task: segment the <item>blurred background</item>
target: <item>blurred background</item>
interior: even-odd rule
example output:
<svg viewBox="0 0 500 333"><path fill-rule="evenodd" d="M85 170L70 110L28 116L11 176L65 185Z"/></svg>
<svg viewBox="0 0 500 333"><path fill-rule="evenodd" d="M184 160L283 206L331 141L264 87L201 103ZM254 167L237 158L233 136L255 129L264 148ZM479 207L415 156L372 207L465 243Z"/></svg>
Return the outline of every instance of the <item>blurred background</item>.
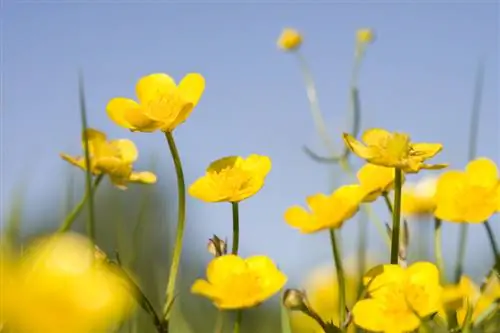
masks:
<svg viewBox="0 0 500 333"><path fill-rule="evenodd" d="M465 2L385 3L294 1L255 2L197 1L182 3L175 1L3 1L1 11L2 92L1 127L1 214L3 226L10 218L19 222L22 239L53 230L83 194L84 173L61 161L59 153L80 154L80 119L78 106L77 73L80 68L84 72L89 126L105 131L112 138L132 138L141 152L136 169L156 171L160 180L156 186L131 185L125 193L106 184L97 193L98 243L109 253L118 250L124 262L134 271L157 307L163 299L176 215L175 173L166 142L161 134L131 133L111 123L104 109L110 98L122 96L135 98L135 85L140 76L163 71L179 80L188 72L201 72L207 80L205 93L191 118L175 132L188 184L203 174L209 162L223 156L256 153L271 156L274 165L263 191L240 206L241 225L240 254L268 254L289 276L288 288L301 286L312 269L333 262L327 234L302 235L285 224L282 215L288 206L303 203L306 195L328 191L350 181L338 167L315 163L301 150L304 143L322 155L327 154L314 129L302 78L295 56L278 51L275 41L284 27L294 27L304 34L303 53L309 62L317 84L320 103L332 138L340 150L348 106L348 88L357 28L375 28L377 40L369 46L360 77L362 128L381 127L410 133L415 141L442 142L445 148L435 160L462 169L467 162L469 126L475 74L479 61L484 59L486 70L482 102L478 154L500 163L499 111L498 94L499 3L495 1ZM213 325L215 311L209 301L188 293L194 279L205 274L205 264L212 258L206 249L208 238L215 234L222 238L231 236L231 212L228 204L205 204L188 197L187 229L178 297L187 332L204 332ZM485 275L493 260L484 229L473 224L470 228L466 273L477 279ZM245 314L243 332L277 332L280 323L277 299ZM443 246L448 268L452 269L456 259L458 225L445 224ZM342 230L343 255L346 261L355 258L358 221L353 218ZM369 224L370 257L376 262L388 259L387 251L373 224ZM431 236L431 221L409 221L424 241ZM374 209L385 222L389 218L382 201ZM432 248L423 246L420 257L433 260ZM496 235L500 237L499 219L492 221ZM83 230L84 213L75 226ZM362 162L353 156L353 164L358 168ZM259 315L259 321L245 318ZM145 326L149 319L140 314Z"/></svg>

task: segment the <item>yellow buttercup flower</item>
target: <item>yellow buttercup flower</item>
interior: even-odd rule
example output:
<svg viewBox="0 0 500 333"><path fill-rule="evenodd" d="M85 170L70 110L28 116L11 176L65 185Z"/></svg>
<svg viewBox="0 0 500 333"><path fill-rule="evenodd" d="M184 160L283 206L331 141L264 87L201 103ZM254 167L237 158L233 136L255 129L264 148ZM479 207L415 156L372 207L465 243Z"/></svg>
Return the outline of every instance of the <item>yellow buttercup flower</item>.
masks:
<svg viewBox="0 0 500 333"><path fill-rule="evenodd" d="M379 196L392 190L394 186L395 174L394 169L367 163L358 171L357 176L361 189L365 191L367 195L364 200L366 202L372 202L376 200Z"/></svg>
<svg viewBox="0 0 500 333"><path fill-rule="evenodd" d="M440 308L442 288L439 284L439 272L435 265L427 262L417 262L405 269L398 265L381 265L370 270L364 277L364 282L370 297L357 302L353 309L354 323L364 329L376 332L405 333L417 329L420 325L419 317L425 317L437 312Z"/></svg>
<svg viewBox="0 0 500 333"><path fill-rule="evenodd" d="M391 133L385 130L376 128L367 130L363 133L362 138L364 144L357 140L350 134L344 133L343 137L347 147L360 157L368 162L376 165L400 169L404 172L409 173L416 173L422 169L441 169L446 167L446 164L429 164L423 163L428 159L432 158L442 150L442 145L435 143L412 143L409 136L403 133Z"/></svg>
<svg viewBox="0 0 500 333"><path fill-rule="evenodd" d="M253 307L263 302L281 290L287 281L286 275L280 272L272 260L265 256L254 256L244 259L235 255L224 255L215 258L210 262L207 268L207 280L197 279L191 289L192 293L204 296L212 300L215 306L221 309L239 309Z"/></svg>
<svg viewBox="0 0 500 333"><path fill-rule="evenodd" d="M239 202L256 194L264 185L265 179L271 168L271 162L270 157L253 154L246 158L235 156L224 157L211 163L207 169L205 175L194 182L189 189L189 194L198 199L207 202Z"/></svg>
<svg viewBox="0 0 500 333"><path fill-rule="evenodd" d="M133 163L138 159L138 152L134 143L127 139L112 140L108 141L104 133L94 129L87 129L88 142L90 159L91 172L95 175L107 174L115 186L121 189L126 189L129 182L152 184L156 182L156 175L150 172L137 172L133 171ZM64 153L60 156L68 162L86 171L86 164L84 156L73 157ZM82 144L85 150L84 136L83 134Z"/></svg>
<svg viewBox="0 0 500 333"><path fill-rule="evenodd" d="M278 47L285 51L292 51L298 49L301 45L303 40L302 36L297 30L289 28L287 28L282 31L282 33L279 38L277 43Z"/></svg>
<svg viewBox="0 0 500 333"><path fill-rule="evenodd" d="M358 185L345 185L334 191L331 195L319 194L307 197L306 199L310 212L300 206L293 206L287 209L284 215L285 221L294 228L299 229L301 233L312 233L331 228L340 228L345 221L353 217L359 209L359 206L365 198L366 194Z"/></svg>
<svg viewBox="0 0 500 333"><path fill-rule="evenodd" d="M358 43L363 44L367 44L373 42L375 38L375 35L373 30L368 28L363 28L365 29L361 29L357 30L356 35L356 39Z"/></svg>
<svg viewBox="0 0 500 333"><path fill-rule="evenodd" d="M480 289L468 276L462 276L458 284L454 285L445 286L443 290L443 309L440 315L445 317L445 310L449 310L456 311L456 318L459 325L463 325L470 306L472 313L471 321L473 323L496 301L500 299L500 285L499 278L494 274L492 274L487 281L483 293Z"/></svg>
<svg viewBox="0 0 500 333"><path fill-rule="evenodd" d="M104 332L113 327L128 316L133 308L134 302L130 292L131 288L124 279L109 268L106 263L95 259L94 247L89 240L76 234L66 233L45 238L31 246L18 264L15 272L14 297L9 298L5 305L6 322L16 331L40 333L50 332L54 333L73 332L77 333Z"/></svg>
<svg viewBox="0 0 500 333"><path fill-rule="evenodd" d="M108 115L112 121L121 126L133 131L148 132L153 132L157 130L168 132L172 131L187 119L197 104L203 93L205 86L205 81L203 75L196 73L189 73L177 85L173 78L166 74L160 73L156 73L142 77L138 82L136 86L136 93L138 98L138 102L131 99L122 97L114 98L109 102L106 108Z"/></svg>
<svg viewBox="0 0 500 333"><path fill-rule="evenodd" d="M427 177L414 184L407 183L403 186L402 193L402 203L401 212L407 216L420 216L433 214L436 207L435 194L436 192L438 177Z"/></svg>
<svg viewBox="0 0 500 333"><path fill-rule="evenodd" d="M325 266L313 271L305 286L305 290L310 307L322 318L324 322L332 322L338 326L339 324L339 292L338 281L334 272L334 268L329 265ZM299 333L325 333L317 322L308 316L298 311L291 312L291 324L294 332ZM350 309L355 304L357 296L358 277L354 269L345 273L346 290L346 304ZM350 333L355 332L355 325L350 325L348 331Z"/></svg>
<svg viewBox="0 0 500 333"><path fill-rule="evenodd" d="M446 221L459 223L463 222L474 223L481 223L490 218L494 213L498 211L500 198L500 187L498 171L496 164L492 161L486 158L479 158L468 163L465 171L449 171L442 174L438 181L436 193L436 208L435 215L439 218Z"/></svg>

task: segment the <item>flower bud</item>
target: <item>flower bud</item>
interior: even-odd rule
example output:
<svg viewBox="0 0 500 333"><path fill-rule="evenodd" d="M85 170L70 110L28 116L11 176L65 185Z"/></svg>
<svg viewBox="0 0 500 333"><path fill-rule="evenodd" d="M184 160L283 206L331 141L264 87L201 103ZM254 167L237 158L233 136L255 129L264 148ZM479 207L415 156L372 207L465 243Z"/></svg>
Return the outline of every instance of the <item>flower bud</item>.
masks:
<svg viewBox="0 0 500 333"><path fill-rule="evenodd" d="M278 40L277 44L279 48L285 51L293 51L297 49L301 46L302 42L302 35L296 30L289 28L285 28L287 29L284 29Z"/></svg>
<svg viewBox="0 0 500 333"><path fill-rule="evenodd" d="M288 309L292 311L296 311L307 312L308 310L307 302L307 298L304 292L296 289L288 289L284 292L282 301L284 306Z"/></svg>
<svg viewBox="0 0 500 333"><path fill-rule="evenodd" d="M215 235L211 239L210 237L207 247L208 252L212 254L215 257L221 256L227 254L227 243L219 238Z"/></svg>
<svg viewBox="0 0 500 333"><path fill-rule="evenodd" d="M362 29L359 29L356 34L356 38L358 43L362 44L366 44L370 43L374 41L375 37L374 31L371 29L366 28Z"/></svg>

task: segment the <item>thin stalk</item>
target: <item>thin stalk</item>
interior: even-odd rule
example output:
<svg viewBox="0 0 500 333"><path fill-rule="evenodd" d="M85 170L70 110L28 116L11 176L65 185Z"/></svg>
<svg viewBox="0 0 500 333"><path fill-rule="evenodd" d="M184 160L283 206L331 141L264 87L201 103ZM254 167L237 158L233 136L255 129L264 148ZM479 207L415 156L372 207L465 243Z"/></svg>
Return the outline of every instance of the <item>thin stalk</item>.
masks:
<svg viewBox="0 0 500 333"><path fill-rule="evenodd" d="M366 270L366 264L367 242L367 227L368 227L366 214L361 213L359 222L358 245L357 262L359 277L357 299L361 299L359 297L363 291L364 286L363 285L363 277Z"/></svg>
<svg viewBox="0 0 500 333"><path fill-rule="evenodd" d="M59 228L57 232L65 232L69 231L74 222L81 212L86 203L90 197L90 192L87 191L86 191L84 196L81 200L66 217ZM94 180L94 183L91 190L94 194L98 186L102 181L104 174L97 175Z"/></svg>
<svg viewBox="0 0 500 333"><path fill-rule="evenodd" d="M242 310L237 310L236 313L236 318L234 326L233 333L240 333L241 329L242 317Z"/></svg>
<svg viewBox="0 0 500 333"><path fill-rule="evenodd" d="M399 260L400 240L400 231L401 209L401 200L402 178L402 172L399 168L395 168L395 184L394 186L395 190L393 212L392 234L391 241L392 239L391 248L391 264L398 264Z"/></svg>
<svg viewBox="0 0 500 333"><path fill-rule="evenodd" d="M436 216L435 220L434 233L434 247L437 266L440 272L440 275L443 283L446 282L446 275L443 258L442 249L442 221L438 218Z"/></svg>
<svg viewBox="0 0 500 333"><path fill-rule="evenodd" d="M183 244L183 236L185 228L186 212L186 196L185 183L182 165L179 153L173 136L171 132L165 132L165 136L167 140L174 164L177 178L178 202L178 215L176 235L173 255L169 275L166 291L166 300L163 309L163 319L168 327L171 310L170 312L175 296L175 292L176 280L180 264L181 255Z"/></svg>
<svg viewBox="0 0 500 333"><path fill-rule="evenodd" d="M334 229L330 229L329 231L334 260L339 289L339 326L343 327L343 323L345 322L346 316L346 303L344 271L343 270L341 259Z"/></svg>
<svg viewBox="0 0 500 333"><path fill-rule="evenodd" d="M224 324L224 313L222 310L218 310L217 316L216 319L215 328L214 333L221 333L223 332Z"/></svg>
<svg viewBox="0 0 500 333"><path fill-rule="evenodd" d="M393 214L393 205L391 201L388 193L386 192L384 192L383 195L385 203L390 213Z"/></svg>
<svg viewBox="0 0 500 333"><path fill-rule="evenodd" d="M89 215L86 226L87 233L91 241L95 243L95 216L93 195L92 186L92 176L90 154L89 148L88 135L87 131L88 127L86 107L84 87L83 75L84 74L80 73L79 78L79 98L81 121L84 145L85 166L86 170L86 193L89 193L88 204Z"/></svg>
<svg viewBox="0 0 500 333"><path fill-rule="evenodd" d="M483 224L484 224L490 243L493 252L494 258L494 266L498 273L500 273L500 253L498 245L496 242L494 233L489 222L489 221L486 220Z"/></svg>
<svg viewBox="0 0 500 333"><path fill-rule="evenodd" d="M233 255L237 255L238 254L239 244L239 205L236 201L231 203L232 207L233 231L232 253Z"/></svg>
<svg viewBox="0 0 500 333"><path fill-rule="evenodd" d="M471 160L476 156L477 141L479 130L479 123L482 98L485 68L484 61L480 61L478 65L474 87L471 117L470 119L469 142L469 148L468 159ZM463 272L463 268L468 235L468 224L465 223L460 225L460 233L459 237L457 262L455 272L455 281L458 282Z"/></svg>

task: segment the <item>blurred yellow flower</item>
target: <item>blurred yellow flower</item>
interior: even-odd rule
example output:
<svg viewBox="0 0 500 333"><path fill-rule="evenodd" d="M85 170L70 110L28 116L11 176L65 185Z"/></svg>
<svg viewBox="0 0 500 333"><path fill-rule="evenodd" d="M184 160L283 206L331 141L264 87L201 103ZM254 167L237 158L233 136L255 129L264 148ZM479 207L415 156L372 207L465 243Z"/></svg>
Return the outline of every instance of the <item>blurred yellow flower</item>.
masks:
<svg viewBox="0 0 500 333"><path fill-rule="evenodd" d="M113 327L131 313L134 303L129 287L124 279L109 268L106 263L95 259L95 251L91 242L85 238L76 234L66 233L45 238L32 245L24 255L14 274L15 280L11 287L15 288L5 304L6 309L5 313L8 325L17 331L40 333L62 333L71 332L80 333L103 332Z"/></svg>
<svg viewBox="0 0 500 333"><path fill-rule="evenodd" d="M367 44L373 42L375 38L375 35L373 30L368 28L363 28L365 29L358 29L356 33L356 37L357 43L362 44Z"/></svg>
<svg viewBox="0 0 500 333"><path fill-rule="evenodd" d="M354 323L364 329L376 332L405 333L417 329L420 325L419 317L426 317L438 311L441 306L441 300L442 288L439 284L439 272L435 265L427 262L417 262L405 269L398 265L380 265L370 270L364 277L364 283L371 298L358 301L353 308Z"/></svg>
<svg viewBox="0 0 500 333"><path fill-rule="evenodd" d="M349 149L357 155L368 162L376 165L400 169L407 173L416 173L422 169L441 169L446 167L446 164L435 164L431 165L424 163L427 159L432 158L442 150L442 145L435 143L411 143L409 135L402 133L391 133L383 129L374 128L365 131L362 136L362 140L364 144L354 138L351 134L343 133L344 140Z"/></svg>
<svg viewBox="0 0 500 333"><path fill-rule="evenodd" d="M112 121L121 126L133 131L148 132L153 132L157 130L168 132L172 131L187 119L197 104L203 93L205 86L205 81L203 76L197 73L189 73L177 85L173 78L166 74L160 73L156 73L142 77L138 82L136 86L136 93L138 98L138 102L131 99L122 97L114 98L109 102L106 108L108 115Z"/></svg>
<svg viewBox="0 0 500 333"><path fill-rule="evenodd" d="M254 256L244 259L235 255L225 255L214 258L207 267L207 280L197 279L191 289L192 293L204 296L212 300L215 306L221 309L239 309L253 307L263 302L278 292L285 284L287 280L286 275L280 272L272 260L265 256Z"/></svg>
<svg viewBox="0 0 500 333"><path fill-rule="evenodd" d="M366 194L359 185L346 185L339 188L330 195L320 194L313 195L306 198L307 205L310 210L310 212L300 206L293 206L287 209L284 215L285 221L292 227L300 230L301 233L312 233L331 228L340 228L345 221L353 217L359 209L359 206L364 199Z"/></svg>
<svg viewBox="0 0 500 333"><path fill-rule="evenodd" d="M211 163L206 170L205 175L196 180L189 188L189 194L198 199L207 202L239 202L256 194L264 185L266 176L271 170L271 162L270 157L253 154L246 158L235 156L224 157Z"/></svg>
<svg viewBox="0 0 500 333"><path fill-rule="evenodd" d="M435 216L446 221L459 223L463 222L474 223L481 223L490 218L494 213L498 211L500 200L500 186L498 170L496 164L492 161L486 158L478 158L468 163L466 167L465 171L449 171L442 174L438 181L436 193L436 206Z"/></svg>
<svg viewBox="0 0 500 333"><path fill-rule="evenodd" d="M470 305L472 312L472 322L474 323L495 301L500 300L500 286L499 279L495 274L491 274L485 285L485 289L482 293L480 289L468 276L462 276L458 284L445 286L443 290L443 309L440 314L441 316L445 316L445 311L448 310L456 311L456 317L458 324L462 326L464 322Z"/></svg>
<svg viewBox="0 0 500 333"><path fill-rule="evenodd" d="M357 178L361 187L367 194L363 202L372 202L376 200L379 196L392 190L394 186L395 172L393 168L390 168L367 163L359 170L357 174Z"/></svg>
<svg viewBox="0 0 500 333"><path fill-rule="evenodd" d="M333 322L337 327L339 324L339 292L338 281L334 272L334 268L329 265L325 266L313 271L305 286L305 291L309 302L309 306L322 318L324 322ZM296 311L291 313L291 323L293 332L300 333L325 333L316 321L301 312ZM346 288L346 305L351 309L356 301L357 296L358 278L355 271L351 269L351 272L346 272L345 276ZM348 331L350 333L355 332L355 325L350 325Z"/></svg>
<svg viewBox="0 0 500 333"><path fill-rule="evenodd" d="M402 193L402 204L401 211L406 216L413 216L432 215L436 207L435 196L438 178L436 177L427 177L414 184L407 183L403 186Z"/></svg>
<svg viewBox="0 0 500 333"><path fill-rule="evenodd" d="M282 31L277 43L278 47L285 51L292 51L298 49L301 45L303 40L302 36L297 30L289 28L287 28Z"/></svg>
<svg viewBox="0 0 500 333"><path fill-rule="evenodd" d="M149 184L156 183L156 175L150 172L133 172L133 163L138 159L138 152L134 143L127 139L123 139L107 141L106 135L104 133L94 129L87 129L91 171L94 175L107 174L115 186L121 189L126 189L129 182L133 182ZM73 157L64 153L60 156L68 162L86 171L85 156ZM85 150L84 134L81 142Z"/></svg>

